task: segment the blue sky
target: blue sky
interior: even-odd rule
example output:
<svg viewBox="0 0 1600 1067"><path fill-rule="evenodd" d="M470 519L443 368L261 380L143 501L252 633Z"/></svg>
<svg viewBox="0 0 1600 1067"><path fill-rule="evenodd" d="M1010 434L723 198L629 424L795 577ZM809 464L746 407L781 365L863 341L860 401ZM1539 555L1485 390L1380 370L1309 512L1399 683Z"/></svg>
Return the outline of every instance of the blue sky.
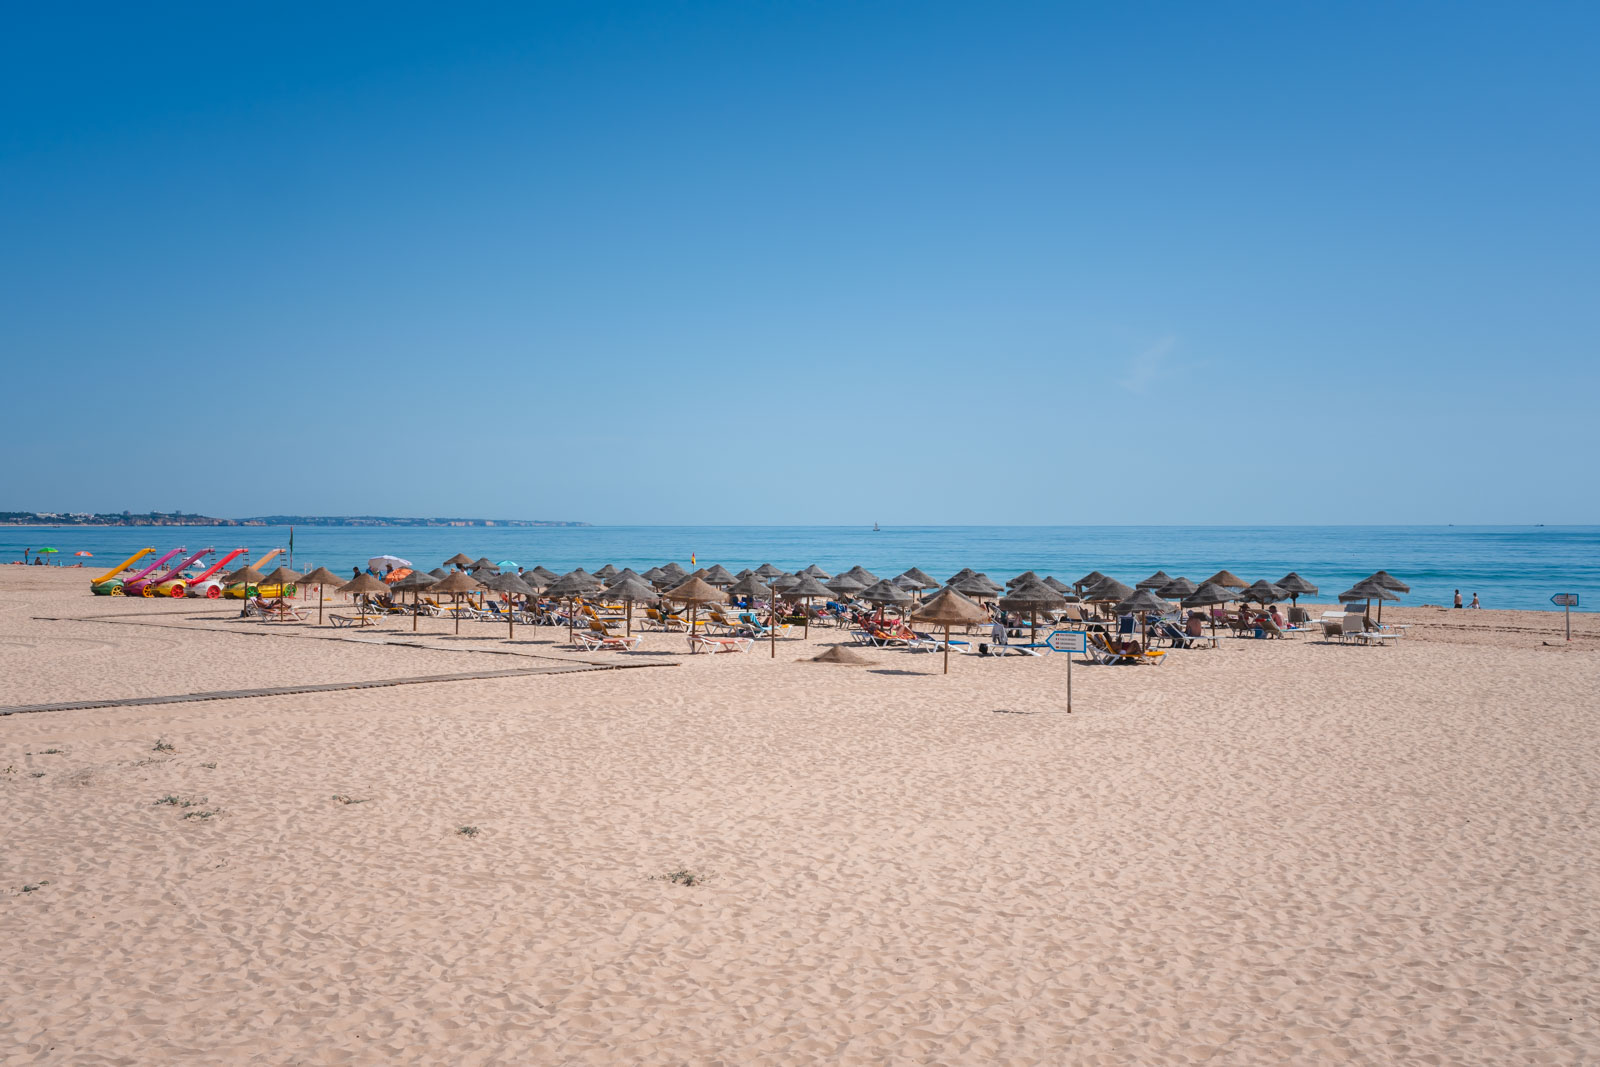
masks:
<svg viewBox="0 0 1600 1067"><path fill-rule="evenodd" d="M13 393L0 436L8 462L0 508L478 515L633 523L862 523L1595 522L1600 325L1600 7L1590 4L567 4L446 9L422 5L13 9L0 44L0 344Z"/></svg>

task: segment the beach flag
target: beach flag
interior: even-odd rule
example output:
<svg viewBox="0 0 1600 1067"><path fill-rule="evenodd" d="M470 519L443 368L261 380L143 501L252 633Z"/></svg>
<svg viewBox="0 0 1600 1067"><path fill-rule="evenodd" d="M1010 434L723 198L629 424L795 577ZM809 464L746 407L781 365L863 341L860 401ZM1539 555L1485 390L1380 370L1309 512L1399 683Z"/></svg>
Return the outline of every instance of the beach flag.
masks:
<svg viewBox="0 0 1600 1067"><path fill-rule="evenodd" d="M696 566L696 556L692 552L691 557L691 566Z"/></svg>

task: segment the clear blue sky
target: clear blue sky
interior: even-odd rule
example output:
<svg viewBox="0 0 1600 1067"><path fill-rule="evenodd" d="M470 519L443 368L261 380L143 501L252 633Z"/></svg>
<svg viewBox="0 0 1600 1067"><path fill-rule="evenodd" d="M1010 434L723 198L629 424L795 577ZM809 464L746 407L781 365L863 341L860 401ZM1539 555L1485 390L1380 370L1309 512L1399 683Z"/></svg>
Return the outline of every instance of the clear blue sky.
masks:
<svg viewBox="0 0 1600 1067"><path fill-rule="evenodd" d="M1600 6L1591 3L577 4L11 7L0 43L0 339L8 388L2 509L479 515L637 523L1597 522L1595 405L1600 388Z"/></svg>

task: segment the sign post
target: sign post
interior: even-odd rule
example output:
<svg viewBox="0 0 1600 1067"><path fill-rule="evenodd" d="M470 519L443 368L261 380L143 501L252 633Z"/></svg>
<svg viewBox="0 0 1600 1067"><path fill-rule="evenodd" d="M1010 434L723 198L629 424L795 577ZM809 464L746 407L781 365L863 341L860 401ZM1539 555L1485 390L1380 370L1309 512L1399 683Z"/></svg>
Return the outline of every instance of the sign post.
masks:
<svg viewBox="0 0 1600 1067"><path fill-rule="evenodd" d="M1079 631L1058 631L1053 632L1047 637L1046 642L1052 650L1067 653L1068 659L1067 682L1067 704L1066 711L1070 714L1072 710L1072 654L1087 654L1087 633Z"/></svg>
<svg viewBox="0 0 1600 1067"><path fill-rule="evenodd" d="M1571 608L1579 605L1579 595L1574 593L1562 593L1552 595L1551 602L1556 605L1565 607L1566 623L1566 640L1571 641L1570 620Z"/></svg>

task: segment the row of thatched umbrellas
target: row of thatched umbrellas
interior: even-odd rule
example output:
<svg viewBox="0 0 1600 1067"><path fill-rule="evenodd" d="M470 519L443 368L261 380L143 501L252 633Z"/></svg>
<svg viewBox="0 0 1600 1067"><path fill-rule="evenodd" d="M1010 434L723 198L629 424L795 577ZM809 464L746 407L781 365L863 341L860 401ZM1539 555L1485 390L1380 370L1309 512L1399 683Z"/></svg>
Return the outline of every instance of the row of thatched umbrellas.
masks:
<svg viewBox="0 0 1600 1067"><path fill-rule="evenodd" d="M586 596L626 605L628 634L635 604L669 600L690 606L692 628L699 607L727 602L730 595L754 598L778 595L792 601L804 600L807 637L811 602L816 596L854 597L878 605L880 612L893 606L902 610L926 590L940 588L940 582L915 567L892 579L881 579L859 565L833 577L814 564L790 575L770 563L734 574L717 564L691 573L672 562L640 573L607 565L591 574L580 567L560 576L542 567L502 575L486 557L475 560L460 554L445 562L458 570L413 571L389 585L368 573L346 580L320 567L304 576L282 566L265 576L248 566L227 576L227 584L319 586L318 623L322 621L324 587L334 584L338 592L365 597L392 589L413 592L413 628L421 592L450 593L459 604L460 595L489 589L509 597L545 595L568 601L569 639L574 628L572 602ZM944 626L946 671L951 626L988 622L983 600L996 600L1004 610L1029 612L1031 634L1036 638L1038 613L1061 610L1074 601L1111 605L1117 614L1161 612L1175 603L1192 609L1233 602L1266 604L1317 593L1317 588L1292 571L1277 582L1247 582L1225 569L1198 584L1158 571L1132 588L1095 570L1071 585L1027 571L1010 580L1004 588L970 567L952 576L938 594L919 605L911 617L918 622ZM1377 601L1391 600L1410 587L1380 570L1339 595L1340 602ZM509 634L514 637L515 613L508 613ZM458 634L460 610L455 611Z"/></svg>

